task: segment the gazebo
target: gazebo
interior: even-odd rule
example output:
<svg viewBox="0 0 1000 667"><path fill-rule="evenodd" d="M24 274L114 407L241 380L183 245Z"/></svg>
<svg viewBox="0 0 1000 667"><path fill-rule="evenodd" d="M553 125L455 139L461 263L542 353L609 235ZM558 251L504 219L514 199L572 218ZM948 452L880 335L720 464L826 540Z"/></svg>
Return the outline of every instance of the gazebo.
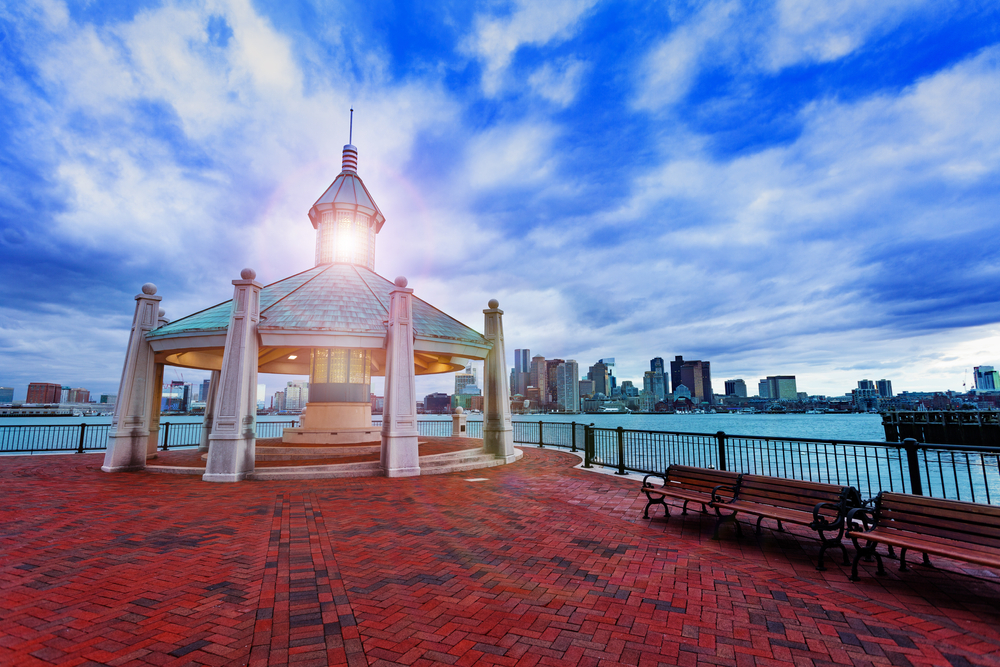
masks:
<svg viewBox="0 0 1000 667"><path fill-rule="evenodd" d="M390 281L374 273L375 239L386 220L357 173L357 148L344 146L342 171L308 212L316 234L316 266L263 287L252 269L244 269L234 284L234 298L172 322L165 320L154 285L147 283L136 297L136 308L103 470L112 472L142 469L155 454L164 367L168 365L212 371L201 445L207 455L205 481L241 481L254 471L257 373L306 374L310 379L309 400L300 427L285 429L283 440L287 444L336 445L381 441L380 470L389 477L419 475L415 375L460 371L469 360L485 360L483 450L506 463L514 460L501 311L496 300L489 301L482 335L415 296L402 276ZM381 427L371 426L370 377L385 376L385 400Z"/></svg>

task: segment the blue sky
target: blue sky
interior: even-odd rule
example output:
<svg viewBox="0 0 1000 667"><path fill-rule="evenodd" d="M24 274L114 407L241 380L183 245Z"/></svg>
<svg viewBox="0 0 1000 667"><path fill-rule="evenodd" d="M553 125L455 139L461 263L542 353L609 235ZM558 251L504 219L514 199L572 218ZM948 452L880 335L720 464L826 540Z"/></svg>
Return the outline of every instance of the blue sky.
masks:
<svg viewBox="0 0 1000 667"><path fill-rule="evenodd" d="M407 277L419 296L479 330L490 297L504 308L507 348L578 360L582 370L602 357L616 357L618 378L638 380L653 356L711 359L715 381L794 373L801 391L839 396L862 379L890 378L896 390L960 389L973 365L1000 364L1000 11L994 2L880 0L664 3L549 0L542 2L72 2L44 1L0 3L0 383L23 397L28 381L49 381L115 392L136 294L143 282L157 283L168 317L177 318L231 297L231 281L247 265L267 284L312 266L315 238L305 213L338 172L352 104L360 173L388 220L378 238L376 272ZM451 391L451 375L422 379L418 391ZM286 379L262 376L271 391Z"/></svg>

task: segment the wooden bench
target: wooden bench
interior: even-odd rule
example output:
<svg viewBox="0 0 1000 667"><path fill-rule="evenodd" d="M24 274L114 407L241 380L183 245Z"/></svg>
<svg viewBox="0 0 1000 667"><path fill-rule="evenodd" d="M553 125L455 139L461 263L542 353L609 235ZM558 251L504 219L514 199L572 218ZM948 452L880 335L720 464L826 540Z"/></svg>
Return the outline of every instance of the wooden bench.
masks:
<svg viewBox="0 0 1000 667"><path fill-rule="evenodd" d="M688 502L701 503L703 512L707 511L706 507L712 500L713 490L721 485L733 485L739 477L739 473L687 466L672 465L667 468L665 476L649 475L644 476L641 490L648 499L644 512L644 518L649 519L649 509L655 505L662 505L665 512L665 518L669 519L670 513L665 501L667 497L683 500L682 515L686 515ZM652 477L661 477L664 481L663 487L657 488L647 480Z"/></svg>
<svg viewBox="0 0 1000 667"><path fill-rule="evenodd" d="M881 556L875 550L879 543L900 548L900 571L907 570L906 551L911 550L924 552L924 564L930 565L926 555L930 554L996 568L1000 568L1000 507L975 503L930 498L906 494L882 492L874 500L873 506L853 509L848 514L848 537L853 541L856 551L852 566L851 580L858 581L858 562L863 557L868 560L875 555L879 575L885 575ZM860 541L865 541L867 546L861 547Z"/></svg>
<svg viewBox="0 0 1000 667"><path fill-rule="evenodd" d="M824 570L824 557L826 549L831 546L837 546L843 551L844 565L849 564L847 548L842 544L848 511L863 504L855 487L765 476L743 474L731 488L722 487L714 492L711 504L719 518L713 538L717 538L721 526L730 520L735 524L738 536L742 537L742 531L736 518L741 513L757 517L756 534L760 533L761 522L765 519L777 520L778 531L783 530L783 522L806 526L816 531L822 543L817 566L817 570ZM836 537L826 537L827 532L836 532ZM727 490L732 495L732 499L727 499L724 494Z"/></svg>

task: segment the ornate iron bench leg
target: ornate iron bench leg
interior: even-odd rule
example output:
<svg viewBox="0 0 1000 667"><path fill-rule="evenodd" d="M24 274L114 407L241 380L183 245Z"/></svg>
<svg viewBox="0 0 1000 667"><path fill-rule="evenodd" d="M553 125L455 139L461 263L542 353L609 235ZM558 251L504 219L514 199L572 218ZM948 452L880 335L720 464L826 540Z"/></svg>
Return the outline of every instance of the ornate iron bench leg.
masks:
<svg viewBox="0 0 1000 667"><path fill-rule="evenodd" d="M931 562L929 558L929 556L925 551L923 554L923 560L922 564L923 566L933 568L934 566Z"/></svg>
<svg viewBox="0 0 1000 667"><path fill-rule="evenodd" d="M647 494L648 501L645 507L643 517L645 519L650 519L649 514L649 509L655 505L662 505L665 513L665 519L669 519L669 510L664 497L661 497L655 500L651 495Z"/></svg>
<svg viewBox="0 0 1000 667"><path fill-rule="evenodd" d="M900 565L899 570L902 571L907 571L906 557L907 549L908 548L902 547L900 551L899 558Z"/></svg>
<svg viewBox="0 0 1000 667"><path fill-rule="evenodd" d="M683 502L681 515L687 515L687 506L689 501L687 499Z"/></svg>
<svg viewBox="0 0 1000 667"><path fill-rule="evenodd" d="M851 581L859 581L858 570L858 564L862 557L865 557L866 562L870 561L871 556L874 556L878 565L877 574L881 576L885 574L881 557L877 552L877 542L866 541L866 547L861 547L857 538L852 536L852 541L856 549L856 553L852 563Z"/></svg>

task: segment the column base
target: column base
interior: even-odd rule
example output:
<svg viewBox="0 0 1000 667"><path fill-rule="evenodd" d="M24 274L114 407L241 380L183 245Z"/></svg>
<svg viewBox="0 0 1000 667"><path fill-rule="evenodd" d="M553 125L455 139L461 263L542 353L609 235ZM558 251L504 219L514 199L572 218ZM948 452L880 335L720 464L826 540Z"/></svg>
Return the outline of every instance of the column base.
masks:
<svg viewBox="0 0 1000 667"><path fill-rule="evenodd" d="M391 477L415 476L420 474L418 442L418 437L415 433L404 435L382 435L381 456L381 466L386 477Z"/></svg>
<svg viewBox="0 0 1000 667"><path fill-rule="evenodd" d="M127 432L119 434L113 434L108 437L107 449L102 470L106 472L120 472L140 470L145 469L146 449L148 438L148 432L139 431Z"/></svg>
<svg viewBox="0 0 1000 667"><path fill-rule="evenodd" d="M202 476L202 480L208 482L217 482L228 483L245 481L249 473L245 472L241 473L206 473Z"/></svg>
<svg viewBox="0 0 1000 667"><path fill-rule="evenodd" d="M415 467L411 467L390 469L384 469L385 476L392 478L401 477L418 476L421 474L419 466Z"/></svg>
<svg viewBox="0 0 1000 667"><path fill-rule="evenodd" d="M136 465L114 466L102 465L101 470L108 473L119 472L129 472L145 470L145 465Z"/></svg>

